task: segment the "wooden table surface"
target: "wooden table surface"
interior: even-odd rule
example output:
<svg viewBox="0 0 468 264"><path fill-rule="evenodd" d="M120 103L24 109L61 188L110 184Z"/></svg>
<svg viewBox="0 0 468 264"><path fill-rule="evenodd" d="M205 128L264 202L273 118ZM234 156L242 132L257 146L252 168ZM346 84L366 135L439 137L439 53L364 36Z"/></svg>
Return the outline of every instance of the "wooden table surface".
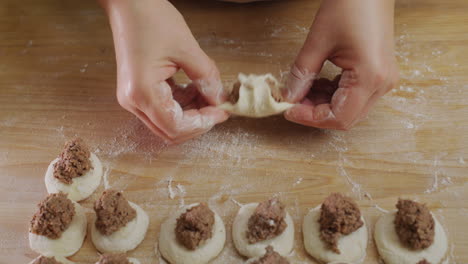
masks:
<svg viewBox="0 0 468 264"><path fill-rule="evenodd" d="M84 202L84 206L90 208L104 186L124 190L128 199L141 205L151 217L149 232L141 245L129 254L147 263L158 263L162 260L154 251L161 221L181 204L206 201L222 216L229 231L239 203L256 202L278 194L284 202L295 219L296 241L292 263L315 263L304 251L300 224L308 209L317 206L330 192L342 192L357 199L371 230L382 209L391 210L399 197L410 198L427 203L444 226L450 238L450 263L468 263L468 164L468 2L464 0L416 0L398 1L396 13L396 53L401 71L401 85L381 99L370 117L351 131L327 131L304 127L285 121L281 116L258 120L234 118L201 137L178 146L165 146L134 117L119 106L115 96L116 69L111 34L105 15L94 1L46 0L2 0L0 11L0 263L26 263L37 255L27 245L28 224L36 208L36 203L46 196L43 176L49 162L57 156L66 140L75 136L84 138L107 168L104 182L96 193ZM307 30L319 5L319 1L291 0L251 5L237 5L205 1L176 1L175 5L180 9L204 50L216 61L226 84L232 83L239 72L256 73L271 72L278 76L292 63L307 34ZM88 236L82 249L71 259L79 263L94 263L98 256ZM242 263L229 237L225 250L214 263ZM365 263L377 263L378 257L371 238ZM323 75L331 75L337 70L327 64Z"/></svg>

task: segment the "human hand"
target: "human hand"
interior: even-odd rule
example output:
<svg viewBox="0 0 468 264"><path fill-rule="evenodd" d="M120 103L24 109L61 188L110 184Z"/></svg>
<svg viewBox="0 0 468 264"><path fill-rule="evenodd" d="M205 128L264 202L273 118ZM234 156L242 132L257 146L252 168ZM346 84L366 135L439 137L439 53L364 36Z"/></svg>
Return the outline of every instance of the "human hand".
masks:
<svg viewBox="0 0 468 264"><path fill-rule="evenodd" d="M290 75L283 91L283 98L289 102L302 102L285 112L285 117L290 121L313 127L347 130L360 120L364 118L379 98L394 87L398 80L398 71L394 55L393 26L394 0L324 0L316 16L306 41L291 69ZM323 79L313 82L327 59L343 70L341 76L333 81L328 81Z"/></svg>
<svg viewBox="0 0 468 264"><path fill-rule="evenodd" d="M117 63L117 99L121 106L134 114L142 121L156 134L167 141L177 143L197 136L208 131L216 124L223 122L228 118L228 114L214 106L224 101L225 96L217 67L211 59L204 53L191 33L182 16L167 0L99 0L109 16L114 40ZM193 82L185 87L177 84L170 78L181 68Z"/></svg>

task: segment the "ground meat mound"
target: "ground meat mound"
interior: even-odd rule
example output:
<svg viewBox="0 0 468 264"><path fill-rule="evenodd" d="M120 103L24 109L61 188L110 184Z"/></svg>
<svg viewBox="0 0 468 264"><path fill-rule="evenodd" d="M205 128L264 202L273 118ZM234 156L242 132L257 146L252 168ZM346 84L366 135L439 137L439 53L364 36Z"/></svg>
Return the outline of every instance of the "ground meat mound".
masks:
<svg viewBox="0 0 468 264"><path fill-rule="evenodd" d="M340 254L337 244L341 235L347 235L353 232L363 226L363 223L361 219L361 214L357 204L350 198L337 193L333 193L325 199L321 207L321 212L319 220L320 228L320 234L321 238L330 249L335 253Z"/></svg>
<svg viewBox="0 0 468 264"><path fill-rule="evenodd" d="M67 142L60 156L58 161L54 165L54 177L60 181L66 184L71 184L74 178L82 176L92 168L90 159L90 152L88 148L85 144L82 139L78 138Z"/></svg>
<svg viewBox="0 0 468 264"><path fill-rule="evenodd" d="M432 264L429 262L425 259L424 259L420 261L416 264Z"/></svg>
<svg viewBox="0 0 468 264"><path fill-rule="evenodd" d="M266 253L259 259L251 263L252 264L289 264L289 261L285 258L283 257L273 250L273 247L269 246L267 247L266 248Z"/></svg>
<svg viewBox="0 0 468 264"><path fill-rule="evenodd" d="M260 203L255 210L254 214L249 218L248 223L247 238L249 243L251 244L270 239L279 235L286 229L287 225L285 221L285 207L276 197L267 201Z"/></svg>
<svg viewBox="0 0 468 264"><path fill-rule="evenodd" d="M215 221L214 214L209 208L206 204L202 203L189 209L178 218L177 221L175 231L176 237L179 243L189 250L194 250L204 241L212 237L212 232L213 226Z"/></svg>
<svg viewBox="0 0 468 264"><path fill-rule="evenodd" d="M435 232L434 233L435 224L434 220L429 210L425 205L409 200L402 200L400 199L396 206L398 209L394 222L396 231L401 242L410 249L417 250L421 250L429 247L433 243Z"/></svg>
<svg viewBox="0 0 468 264"><path fill-rule="evenodd" d="M131 263L128 259L125 254L104 254L103 256L102 254L97 264L131 264Z"/></svg>
<svg viewBox="0 0 468 264"><path fill-rule="evenodd" d="M73 202L67 198L66 194L60 193L48 195L43 201L38 204L39 210L34 215L30 223L30 232L39 235L45 236L51 239L58 239L61 235L69 226L72 221L75 214L75 208Z"/></svg>
<svg viewBox="0 0 468 264"><path fill-rule="evenodd" d="M136 210L131 207L129 203L125 198L122 193L115 190L110 189L103 192L100 198L95 203L94 207L97 217L95 225L101 234L106 235L110 235L131 221L136 217Z"/></svg>
<svg viewBox="0 0 468 264"><path fill-rule="evenodd" d="M59 262L53 257L49 258L49 257L40 256L40 257L36 259L31 263L34 264L61 264L61 262Z"/></svg>

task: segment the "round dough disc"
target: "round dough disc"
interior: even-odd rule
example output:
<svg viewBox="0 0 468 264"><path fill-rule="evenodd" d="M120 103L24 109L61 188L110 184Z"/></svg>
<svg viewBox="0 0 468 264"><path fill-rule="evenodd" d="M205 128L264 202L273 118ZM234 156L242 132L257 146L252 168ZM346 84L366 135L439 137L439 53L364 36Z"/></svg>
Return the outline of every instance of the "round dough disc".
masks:
<svg viewBox="0 0 468 264"><path fill-rule="evenodd" d="M197 203L180 208L175 214L171 216L162 224L159 239L159 249L163 257L171 264L205 264L217 257L224 247L226 236L225 227L223 221L214 210L215 221L213 226L212 237L199 246L196 250L189 250L179 243L176 238L175 231L177 220L181 214L185 213L189 209L200 204Z"/></svg>
<svg viewBox="0 0 468 264"><path fill-rule="evenodd" d="M286 102L278 102L272 97L272 92L279 93L280 85L274 76L270 74L260 75L256 75L252 74L247 76L241 73L238 78L240 83L239 94L239 98L237 102L233 104L228 102L220 105L220 108L237 115L258 118L279 114L292 107L294 105Z"/></svg>
<svg viewBox="0 0 468 264"><path fill-rule="evenodd" d="M292 251L294 242L294 224L291 216L287 212L285 219L287 226L285 230L279 235L273 238L252 244L249 243L247 239L248 221L253 214L259 203L251 203L242 206L235 218L233 223L232 234L233 240L236 248L241 255L251 258L263 256L266 252L265 248L269 245L273 247L274 251L283 256L287 255Z"/></svg>
<svg viewBox="0 0 468 264"><path fill-rule="evenodd" d="M56 257L66 257L75 254L81 247L86 234L87 220L84 209L78 203L74 202L75 214L69 226L61 235L59 239L51 239L45 236L39 235L29 232L29 243L32 250L44 256L49 257L55 256Z"/></svg>
<svg viewBox="0 0 468 264"><path fill-rule="evenodd" d="M309 213L304 217L303 226L303 234L305 249L315 259L325 263L336 262L362 263L365 258L368 239L368 234L366 224L364 219L361 215L361 219L364 223L364 225L352 233L346 236L341 236L338 241L338 248L340 251L340 255L328 249L327 245L322 240L320 237L320 225L318 221L320 217L321 205L307 212Z"/></svg>
<svg viewBox="0 0 468 264"><path fill-rule="evenodd" d="M75 262L72 262L67 259L63 257L56 257L58 256L54 257L56 261L60 262L62 264L75 264ZM33 264L35 260L38 259L42 256L38 256L38 257L30 262L29 264Z"/></svg>
<svg viewBox="0 0 468 264"><path fill-rule="evenodd" d="M98 157L93 153L91 153L90 157L92 168L84 175L79 177L73 178L73 182L70 184L66 184L60 181L53 176L54 168L54 164L60 159L58 158L52 161L49 165L45 175L45 182L46 188L49 194L54 193L62 192L68 194L68 198L74 201L80 201L85 199L91 195L95 191L99 185L101 181L103 170L102 165Z"/></svg>
<svg viewBox="0 0 468 264"><path fill-rule="evenodd" d="M406 248L400 241L395 229L394 220L395 220L396 212L390 213L380 217L376 224L374 234L375 241L380 255L386 264L414 264L424 259L433 264L439 264L447 257L448 242L446 234L442 226L433 214L435 225L435 235L433 244L424 250L416 251Z"/></svg>
<svg viewBox="0 0 468 264"><path fill-rule="evenodd" d="M91 235L92 241L98 251L105 253L124 253L134 249L141 243L145 236L149 225L149 218L145 211L139 206L129 201L130 206L136 210L136 216L133 220L129 222L123 227L116 231L110 235L106 236L101 234L97 229L95 225L95 219L93 222L91 229Z"/></svg>

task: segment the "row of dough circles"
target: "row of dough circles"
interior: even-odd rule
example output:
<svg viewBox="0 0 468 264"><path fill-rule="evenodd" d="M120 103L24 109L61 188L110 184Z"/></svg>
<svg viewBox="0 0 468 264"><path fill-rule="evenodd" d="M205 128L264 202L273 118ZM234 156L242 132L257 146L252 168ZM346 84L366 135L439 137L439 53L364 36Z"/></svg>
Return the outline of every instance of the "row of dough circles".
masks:
<svg viewBox="0 0 468 264"><path fill-rule="evenodd" d="M78 251L81 247L87 232L87 220L84 209L78 202L90 196L100 184L102 176L102 165L97 156L89 152L86 145L79 138L66 143L64 149L58 158L51 162L44 177L49 196L39 204L39 209L32 219L29 234L30 248L41 255L30 263L35 264L63 264L74 263L67 259ZM306 215L302 224L303 240L306 251L316 260L322 263L361 263L365 260L368 241L367 225L356 203L349 198L339 194L332 194L320 205L310 210ZM398 211L383 215L376 223L374 236L379 253L386 264L440 264L447 260L448 242L444 229L436 218L424 205L404 199L405 208L400 208L401 199L398 204ZM294 224L284 205L276 197L260 203L252 203L241 206L233 222L232 229L232 239L239 254L247 258L248 264L288 264L294 247ZM208 263L217 257L224 248L226 237L226 230L222 218L204 203L196 203L180 208L163 222L155 250L160 252L165 260L173 264L201 264ZM103 254L97 264L110 264L114 263L139 264L137 259L126 257L125 253L134 249L142 242L148 229L149 218L146 212L136 204L126 200L121 191L105 190L94 206L93 222L90 229L93 244ZM409 242L421 242L412 248Z"/></svg>

